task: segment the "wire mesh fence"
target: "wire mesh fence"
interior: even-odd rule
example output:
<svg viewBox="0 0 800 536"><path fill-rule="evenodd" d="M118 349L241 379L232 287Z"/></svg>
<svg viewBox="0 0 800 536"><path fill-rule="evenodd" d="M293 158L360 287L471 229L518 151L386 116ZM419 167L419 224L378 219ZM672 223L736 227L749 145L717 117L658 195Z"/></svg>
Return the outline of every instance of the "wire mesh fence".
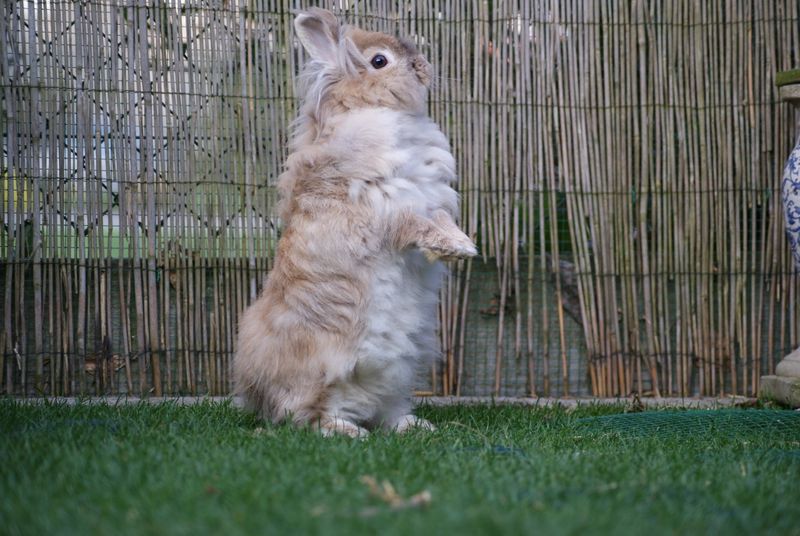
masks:
<svg viewBox="0 0 800 536"><path fill-rule="evenodd" d="M797 1L532 1L342 0L324 3L349 24L411 37L439 72L428 109L451 140L461 176L462 224L480 247L482 259L454 264L443 290L439 317L443 362L419 382L420 393L505 396L755 394L760 377L800 341L798 278L792 273L777 193L782 167L795 136L795 116L773 88L774 72L798 65L800 26ZM2 306L0 390L8 394L227 394L238 315L256 295L271 264L281 225L275 215L275 183L285 157L289 124L296 110L293 80L306 58L293 36L292 9L304 7L289 0L9 0L1 5L2 230L0 234Z"/></svg>

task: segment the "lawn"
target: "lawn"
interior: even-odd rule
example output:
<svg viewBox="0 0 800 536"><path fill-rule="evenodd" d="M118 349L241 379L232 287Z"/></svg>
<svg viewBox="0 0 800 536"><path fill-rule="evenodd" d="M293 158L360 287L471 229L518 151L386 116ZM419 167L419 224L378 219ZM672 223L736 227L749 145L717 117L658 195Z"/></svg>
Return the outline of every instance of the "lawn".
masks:
<svg viewBox="0 0 800 536"><path fill-rule="evenodd" d="M434 433L375 434L362 441L345 438L325 439L310 431L265 425L229 403L137 405L95 405L23 404L0 400L0 506L1 532L11 534L350 534L354 533L423 534L800 534L800 413L734 410L687 428L664 413L611 416L625 411L625 406L585 406L574 409L476 406L423 407L417 412L439 426Z"/></svg>

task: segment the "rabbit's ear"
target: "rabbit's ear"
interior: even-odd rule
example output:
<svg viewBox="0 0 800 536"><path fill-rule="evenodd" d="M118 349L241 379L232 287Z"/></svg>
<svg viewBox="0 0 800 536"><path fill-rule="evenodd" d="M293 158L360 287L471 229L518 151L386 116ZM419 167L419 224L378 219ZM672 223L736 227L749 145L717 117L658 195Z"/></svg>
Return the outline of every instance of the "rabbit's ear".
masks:
<svg viewBox="0 0 800 536"><path fill-rule="evenodd" d="M328 63L336 63L339 34L339 22L331 12L317 8L313 8L307 11L299 13L294 20L294 25L296 33L303 46L312 58Z"/></svg>

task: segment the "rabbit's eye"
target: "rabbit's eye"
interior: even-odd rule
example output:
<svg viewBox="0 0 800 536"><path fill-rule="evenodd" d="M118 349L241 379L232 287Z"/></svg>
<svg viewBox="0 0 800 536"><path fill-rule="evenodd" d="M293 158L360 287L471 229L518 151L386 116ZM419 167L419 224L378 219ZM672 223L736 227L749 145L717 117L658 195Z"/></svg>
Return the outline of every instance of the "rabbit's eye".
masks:
<svg viewBox="0 0 800 536"><path fill-rule="evenodd" d="M380 54L375 54L370 61L371 65L376 69L380 69L384 67L388 64L388 59L384 55Z"/></svg>

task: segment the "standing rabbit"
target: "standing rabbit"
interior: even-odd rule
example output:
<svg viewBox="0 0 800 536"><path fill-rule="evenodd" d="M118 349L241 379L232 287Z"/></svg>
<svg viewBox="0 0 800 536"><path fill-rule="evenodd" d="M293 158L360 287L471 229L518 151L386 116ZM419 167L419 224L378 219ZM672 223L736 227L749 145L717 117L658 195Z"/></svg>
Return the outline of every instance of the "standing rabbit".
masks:
<svg viewBox="0 0 800 536"><path fill-rule="evenodd" d="M448 140L425 112L432 67L410 41L339 24L333 13L315 8L296 15L295 31L311 58L300 78L301 109L294 128L286 170L279 179L281 214L285 227L277 248L275 262L260 297L242 314L234 366L236 391L244 397L246 404L266 419L318 426L323 434L340 433L358 437L377 427L400 431L414 427L433 428L429 422L411 415L411 392L417 372L438 357L436 337L436 304L445 266L438 260L475 256L475 244L453 223L459 201L451 185L456 179Z"/></svg>

